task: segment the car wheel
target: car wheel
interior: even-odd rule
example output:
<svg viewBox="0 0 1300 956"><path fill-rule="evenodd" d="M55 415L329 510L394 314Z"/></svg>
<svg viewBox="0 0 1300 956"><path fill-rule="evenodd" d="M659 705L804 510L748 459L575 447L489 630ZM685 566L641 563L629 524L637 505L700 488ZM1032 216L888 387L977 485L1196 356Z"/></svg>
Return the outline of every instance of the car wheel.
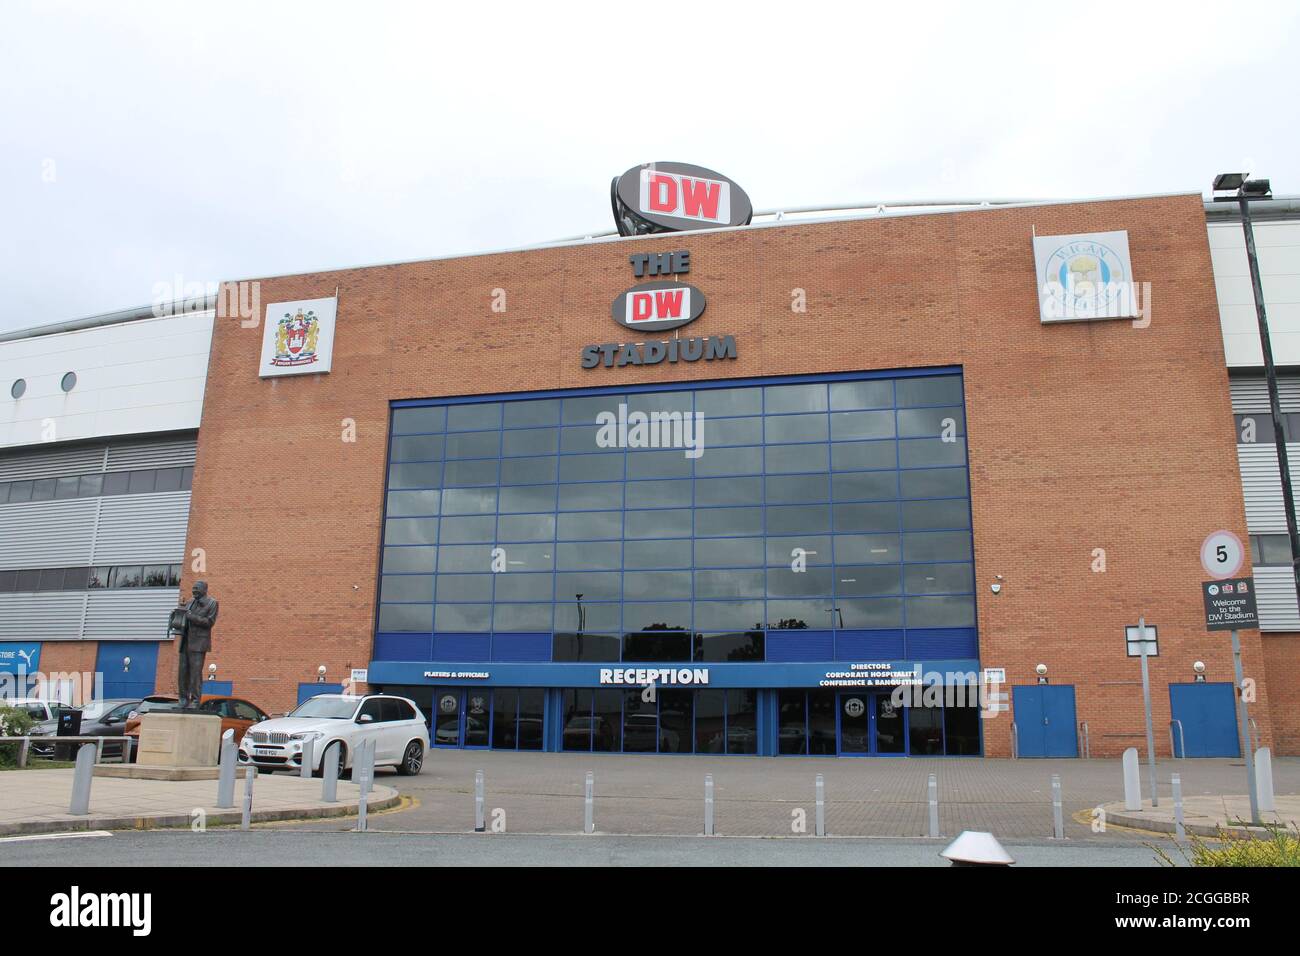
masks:
<svg viewBox="0 0 1300 956"><path fill-rule="evenodd" d="M345 770L346 762L346 746L341 742L337 742L338 758L338 770L337 779L344 779L347 771ZM323 777L324 773L324 757L322 757L321 763L319 768L313 771L313 776L318 777ZM332 741L325 749L325 753L337 743Z"/></svg>
<svg viewBox="0 0 1300 956"><path fill-rule="evenodd" d="M408 745L401 761L396 768L399 774L405 776L418 775L421 771L423 763L424 751L423 745L418 741L411 741Z"/></svg>

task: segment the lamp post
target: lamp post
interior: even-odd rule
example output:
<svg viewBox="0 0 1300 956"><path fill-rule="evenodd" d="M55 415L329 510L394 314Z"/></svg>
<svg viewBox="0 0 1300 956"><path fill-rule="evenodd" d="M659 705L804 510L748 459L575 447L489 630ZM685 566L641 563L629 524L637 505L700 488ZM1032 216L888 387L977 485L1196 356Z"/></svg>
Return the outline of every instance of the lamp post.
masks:
<svg viewBox="0 0 1300 956"><path fill-rule="evenodd" d="M1300 530L1297 526L1284 427L1265 305L1249 206L1250 201L1272 199L1270 182L1266 179L1249 180L1245 173L1224 173L1215 177L1212 186L1213 192L1225 194L1214 196L1214 201L1237 201L1240 211L1257 318L1271 413L1292 560L1293 586L1300 601Z"/></svg>

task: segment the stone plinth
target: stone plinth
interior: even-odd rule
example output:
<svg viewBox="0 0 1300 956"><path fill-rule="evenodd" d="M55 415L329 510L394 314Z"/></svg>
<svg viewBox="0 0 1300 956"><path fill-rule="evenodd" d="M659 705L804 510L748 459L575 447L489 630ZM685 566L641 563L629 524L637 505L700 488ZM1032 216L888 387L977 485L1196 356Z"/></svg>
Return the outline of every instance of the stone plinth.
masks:
<svg viewBox="0 0 1300 956"><path fill-rule="evenodd" d="M213 767L217 765L221 728L221 718L212 714L164 712L143 714L141 721L137 765L142 766L183 767Z"/></svg>

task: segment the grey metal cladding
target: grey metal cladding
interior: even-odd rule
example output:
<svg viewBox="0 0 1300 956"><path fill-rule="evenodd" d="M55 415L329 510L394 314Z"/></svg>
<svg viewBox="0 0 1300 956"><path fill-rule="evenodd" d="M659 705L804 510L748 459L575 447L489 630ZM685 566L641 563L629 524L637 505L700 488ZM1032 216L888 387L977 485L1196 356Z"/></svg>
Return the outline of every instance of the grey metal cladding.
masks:
<svg viewBox="0 0 1300 956"><path fill-rule="evenodd" d="M1252 534L1280 533L1285 534L1287 530L1276 451L1271 443L1238 444L1237 451L1248 530ZM1300 445L1288 442L1288 455L1292 461L1300 460Z"/></svg>
<svg viewBox="0 0 1300 956"><path fill-rule="evenodd" d="M134 640L165 639L168 613L177 606L178 589L161 588L157 589L114 589L88 592L83 638L87 640Z"/></svg>
<svg viewBox="0 0 1300 956"><path fill-rule="evenodd" d="M94 499L66 499L0 505L0 570L43 568L90 565L98 501ZM173 561L179 560L183 549L184 518L182 520L182 545Z"/></svg>
<svg viewBox="0 0 1300 956"><path fill-rule="evenodd" d="M1266 383L1264 377L1257 378L1231 378L1230 383L1230 391L1234 414L1247 414L1255 412L1269 413L1270 407ZM1280 401L1283 411L1300 411L1300 379L1280 377L1278 381Z"/></svg>
<svg viewBox="0 0 1300 956"><path fill-rule="evenodd" d="M102 508L91 565L134 564L169 564L183 561L191 496L187 491L102 498Z"/></svg>
<svg viewBox="0 0 1300 956"><path fill-rule="evenodd" d="M114 471L183 466L193 466L196 455L196 437L190 436L182 438L126 443L113 442L109 447L107 471Z"/></svg>
<svg viewBox="0 0 1300 956"><path fill-rule="evenodd" d="M61 592L53 593L0 594L0 640L75 640L81 636L81 624L86 597L85 592ZM167 595L175 602L175 594L168 590Z"/></svg>
<svg viewBox="0 0 1300 956"><path fill-rule="evenodd" d="M105 449L102 444L51 449L47 448L11 450L0 453L0 481L67 476L99 472L103 470Z"/></svg>
<svg viewBox="0 0 1300 956"><path fill-rule="evenodd" d="M1261 631L1300 631L1300 609L1298 611L1294 579L1289 566L1272 566L1253 569L1253 574Z"/></svg>

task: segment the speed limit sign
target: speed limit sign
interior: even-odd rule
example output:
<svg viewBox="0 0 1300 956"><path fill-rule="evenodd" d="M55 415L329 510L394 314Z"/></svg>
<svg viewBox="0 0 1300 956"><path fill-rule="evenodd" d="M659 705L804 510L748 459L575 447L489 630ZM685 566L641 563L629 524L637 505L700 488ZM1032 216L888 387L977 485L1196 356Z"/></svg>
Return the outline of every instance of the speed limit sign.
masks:
<svg viewBox="0 0 1300 956"><path fill-rule="evenodd" d="M1243 543L1235 533L1227 530L1220 530L1209 535L1202 544L1200 553L1202 564L1207 574L1216 579L1230 578L1237 574L1244 562L1245 556Z"/></svg>

